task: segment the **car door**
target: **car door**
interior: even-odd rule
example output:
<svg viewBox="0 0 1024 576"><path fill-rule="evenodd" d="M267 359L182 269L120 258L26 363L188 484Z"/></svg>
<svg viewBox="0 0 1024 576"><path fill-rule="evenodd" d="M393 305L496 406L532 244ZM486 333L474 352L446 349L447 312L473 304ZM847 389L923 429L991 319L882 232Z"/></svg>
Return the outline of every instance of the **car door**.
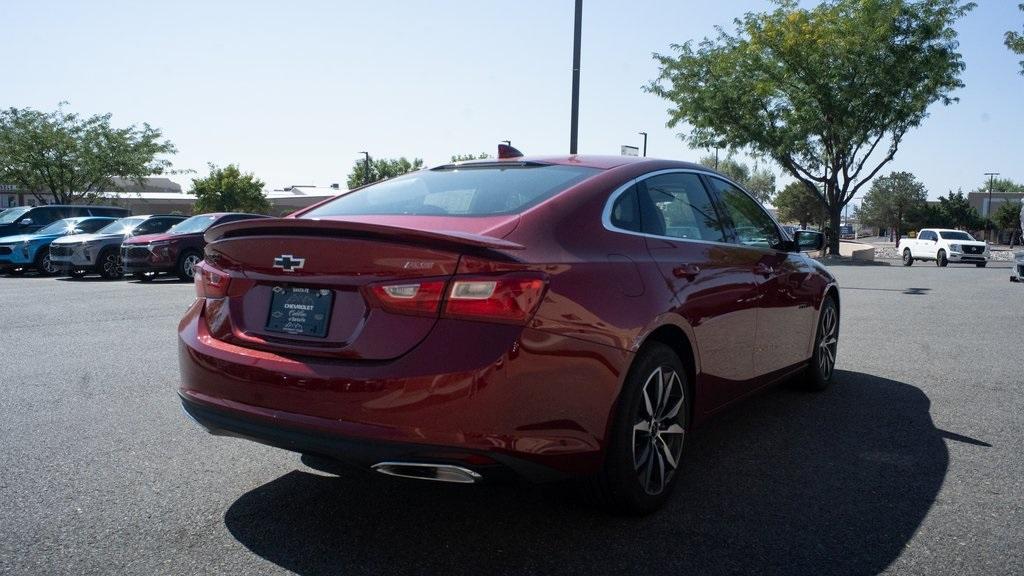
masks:
<svg viewBox="0 0 1024 576"><path fill-rule="evenodd" d="M706 176L711 188L715 191L720 208L731 228L730 241L734 243L757 279L758 294L757 317L753 361L755 372L760 376L770 376L806 361L815 324L815 300L821 288L813 282L816 277L810 264L802 254L789 251L790 245L785 239L773 218L749 195L728 181L714 176ZM751 382L751 387L756 387L764 382Z"/></svg>
<svg viewBox="0 0 1024 576"><path fill-rule="evenodd" d="M917 239L913 241L912 253L915 258L935 258L937 252L936 248L937 242L937 236L935 232L928 230L922 230L918 235Z"/></svg>
<svg viewBox="0 0 1024 576"><path fill-rule="evenodd" d="M676 310L692 328L701 365L701 397L707 399L707 412L741 395L746 382L754 375L753 352L757 309L757 287L752 268L743 252L727 242L720 216L698 173L684 171L659 172L639 181L636 188L640 209L640 217L649 253L674 297Z"/></svg>

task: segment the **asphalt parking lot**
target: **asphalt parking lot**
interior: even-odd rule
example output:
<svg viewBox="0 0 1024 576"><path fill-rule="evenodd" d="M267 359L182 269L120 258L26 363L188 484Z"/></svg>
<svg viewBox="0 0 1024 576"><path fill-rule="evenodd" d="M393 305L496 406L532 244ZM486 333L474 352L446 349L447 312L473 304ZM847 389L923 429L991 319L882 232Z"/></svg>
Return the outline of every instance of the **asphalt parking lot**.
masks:
<svg viewBox="0 0 1024 576"><path fill-rule="evenodd" d="M566 497L565 489L510 486L446 486L354 473L338 479L304 467L295 455L239 440L207 436L182 416L177 399L176 323L193 295L192 285L162 280L147 283L0 276L0 574L391 574L395 573L494 574L1023 574L1024 565L1024 285L1008 283L1008 269L917 264L909 269L898 266L834 266L843 290L838 382L822 395L778 388L752 399L690 436L680 483L669 508L640 520L608 517Z"/></svg>

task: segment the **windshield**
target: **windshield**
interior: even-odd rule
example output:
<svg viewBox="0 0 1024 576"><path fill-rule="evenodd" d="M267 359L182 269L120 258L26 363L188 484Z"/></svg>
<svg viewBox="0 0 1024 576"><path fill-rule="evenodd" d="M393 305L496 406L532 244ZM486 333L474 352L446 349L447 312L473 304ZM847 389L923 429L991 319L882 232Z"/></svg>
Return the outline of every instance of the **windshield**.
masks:
<svg viewBox="0 0 1024 576"><path fill-rule="evenodd" d="M955 231L947 231L939 233L942 238L948 240L976 241L970 234L965 232Z"/></svg>
<svg viewBox="0 0 1024 576"><path fill-rule="evenodd" d="M125 217L117 220L100 229L97 233L100 234L120 234L124 235L129 233L137 226L144 221L147 217Z"/></svg>
<svg viewBox="0 0 1024 576"><path fill-rule="evenodd" d="M486 216L518 213L597 173L598 169L574 166L527 164L514 164L508 165L487 164L476 166L461 166L419 171L373 185L341 196L301 216L307 218L341 215L431 215L454 216Z"/></svg>
<svg viewBox="0 0 1024 576"><path fill-rule="evenodd" d="M188 218L182 221L168 230L167 234L178 235L196 233L202 232L209 228L216 219L216 215L199 215Z"/></svg>
<svg viewBox="0 0 1024 576"><path fill-rule="evenodd" d="M47 234L66 234L71 232L80 219L76 218L70 218L66 219L58 220L39 230L35 233L42 235Z"/></svg>
<svg viewBox="0 0 1024 576"><path fill-rule="evenodd" d="M9 224L13 222L32 208L33 207L23 207L11 208L0 213L0 224Z"/></svg>

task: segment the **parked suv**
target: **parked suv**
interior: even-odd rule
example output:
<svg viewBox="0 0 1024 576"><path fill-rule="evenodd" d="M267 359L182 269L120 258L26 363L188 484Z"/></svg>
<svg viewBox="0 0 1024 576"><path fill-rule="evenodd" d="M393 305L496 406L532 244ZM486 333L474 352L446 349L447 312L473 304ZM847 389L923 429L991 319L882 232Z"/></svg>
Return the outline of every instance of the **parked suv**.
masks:
<svg viewBox="0 0 1024 576"><path fill-rule="evenodd" d="M57 238L75 234L94 233L117 219L110 217L79 217L59 220L33 233L10 236L0 238L0 271L22 271L29 267L35 267L40 274L48 275L55 274L60 270L49 258L49 245Z"/></svg>
<svg viewBox="0 0 1024 576"><path fill-rule="evenodd" d="M9 208L0 213L0 237L18 234L27 234L32 233L58 220L74 217L97 216L120 218L131 215L131 211L125 208L109 206L73 205L45 205L43 206L25 206Z"/></svg>
<svg viewBox="0 0 1024 576"><path fill-rule="evenodd" d="M55 240L50 246L50 260L74 277L80 277L94 271L106 279L116 279L123 275L121 263L120 247L123 241L132 236L164 232L172 226L184 220L184 216L162 215L145 215L122 218L115 221L93 234L76 235Z"/></svg>
<svg viewBox="0 0 1024 576"><path fill-rule="evenodd" d="M944 267L949 263L971 263L979 267L985 267L989 257L989 251L986 243L975 239L968 233L963 231L947 229L922 229L915 239L903 239L898 245L904 266L911 266L914 260L934 260L939 267Z"/></svg>
<svg viewBox="0 0 1024 576"><path fill-rule="evenodd" d="M183 280L193 280L195 265L203 259L203 251L205 247L204 232L212 226L236 221L268 217L259 215L242 213L210 213L193 216L179 223L165 233L134 236L124 241L121 247L122 262L125 275L131 274L140 281L147 281L152 279L154 273L173 273Z"/></svg>

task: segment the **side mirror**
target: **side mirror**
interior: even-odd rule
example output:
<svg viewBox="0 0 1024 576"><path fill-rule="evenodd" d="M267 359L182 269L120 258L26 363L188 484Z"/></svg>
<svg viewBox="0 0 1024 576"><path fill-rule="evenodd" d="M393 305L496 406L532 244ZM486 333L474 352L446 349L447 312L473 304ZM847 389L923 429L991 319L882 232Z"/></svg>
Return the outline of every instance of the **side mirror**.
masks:
<svg viewBox="0 0 1024 576"><path fill-rule="evenodd" d="M19 221L19 225L22 226L29 226L33 224L33 220L30 218L26 218Z"/></svg>
<svg viewBox="0 0 1024 576"><path fill-rule="evenodd" d="M817 232L806 230L797 230L793 235L793 244L795 251L801 252L810 251L818 251L824 248L825 240L824 234Z"/></svg>

